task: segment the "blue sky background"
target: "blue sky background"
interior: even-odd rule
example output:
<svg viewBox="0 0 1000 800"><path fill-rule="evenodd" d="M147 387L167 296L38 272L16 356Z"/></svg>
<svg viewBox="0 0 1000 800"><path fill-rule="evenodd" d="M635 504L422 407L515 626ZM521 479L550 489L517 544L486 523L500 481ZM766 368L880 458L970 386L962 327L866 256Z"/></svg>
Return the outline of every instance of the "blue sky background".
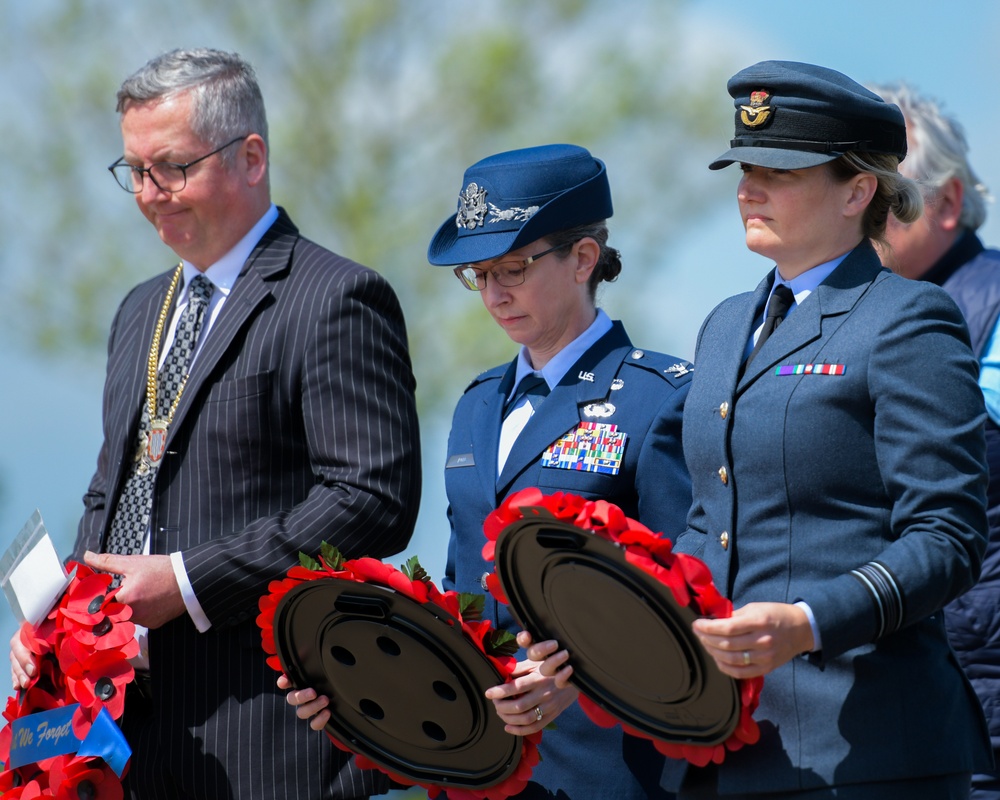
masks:
<svg viewBox="0 0 1000 800"><path fill-rule="evenodd" d="M958 0L946 5L932 0L822 3L805 0L772 0L764 5L723 0L697 0L689 5L681 29L663 32L663 48L674 48L680 36L708 61L722 53L739 55L744 66L766 58L808 61L841 70L861 82L905 81L939 99L966 127L976 170L987 185L1000 193L1000 157L996 144L1000 121L1000 4L987 0ZM100 438L100 407L103 373L91 363L28 354L9 334L0 353L0 549L10 542L35 508L39 508L63 555L69 552L81 506L80 500L95 464ZM704 171L704 185L729 187L729 197L658 256L658 275L641 286L629 281L627 272L607 293L605 306L613 316L625 319L634 340L643 346L691 358L699 324L715 304L728 295L753 288L771 265L745 250L735 199L738 170ZM442 576L447 535L441 470L428 468L418 529L408 551L392 560L396 564L415 552L435 579ZM434 425L421 429L427 464L444 464L446 430ZM993 208L981 233L987 244L1000 244L1000 212ZM7 642L15 626L5 604L0 605L0 641ZM732 128L718 131L718 152L725 151ZM127 287L110 287L109 303L117 303ZM608 167L616 193L631 190L615 183L613 163ZM3 185L0 190L18 196L18 186ZM723 85L718 86L720 102L730 103ZM133 208L136 227L148 225ZM414 250L422 254L427 242L414 242ZM642 188L655 201L655 187ZM0 115L19 113L6 105ZM25 213L45 215L43 207Z"/></svg>

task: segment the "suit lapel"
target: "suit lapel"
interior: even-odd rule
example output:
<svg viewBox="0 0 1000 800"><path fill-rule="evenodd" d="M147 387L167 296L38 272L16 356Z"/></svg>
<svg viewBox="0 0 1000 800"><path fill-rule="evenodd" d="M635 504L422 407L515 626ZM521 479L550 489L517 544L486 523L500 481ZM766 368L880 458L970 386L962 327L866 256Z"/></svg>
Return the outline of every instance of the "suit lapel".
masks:
<svg viewBox="0 0 1000 800"><path fill-rule="evenodd" d="M181 426L188 412L194 405L201 389L225 354L237 340L247 321L272 293L273 279L288 268L298 233L297 229L282 209L279 209L279 217L265 233L248 258L205 342L195 361L169 430L167 443Z"/></svg>

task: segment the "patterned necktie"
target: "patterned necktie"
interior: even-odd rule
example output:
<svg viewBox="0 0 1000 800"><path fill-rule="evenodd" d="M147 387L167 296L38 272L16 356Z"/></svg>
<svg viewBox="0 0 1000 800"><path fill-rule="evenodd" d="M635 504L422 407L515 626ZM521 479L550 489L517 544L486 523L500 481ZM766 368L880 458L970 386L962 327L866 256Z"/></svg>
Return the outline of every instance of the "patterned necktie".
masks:
<svg viewBox="0 0 1000 800"><path fill-rule="evenodd" d="M158 373L157 384L156 413L158 420L171 421L175 402L186 379L214 286L201 274L192 280L188 290L188 304L177 325L174 340ZM114 554L142 554L144 540L149 524L154 488L160 461L150 462L137 456L136 461L121 493L105 551ZM147 399L143 404L139 430L139 452L144 451L152 428Z"/></svg>
<svg viewBox="0 0 1000 800"><path fill-rule="evenodd" d="M789 287L784 284L779 284L774 290L768 304L766 316L757 341L746 362L747 367L761 349L765 342L781 323L795 301L794 295Z"/></svg>

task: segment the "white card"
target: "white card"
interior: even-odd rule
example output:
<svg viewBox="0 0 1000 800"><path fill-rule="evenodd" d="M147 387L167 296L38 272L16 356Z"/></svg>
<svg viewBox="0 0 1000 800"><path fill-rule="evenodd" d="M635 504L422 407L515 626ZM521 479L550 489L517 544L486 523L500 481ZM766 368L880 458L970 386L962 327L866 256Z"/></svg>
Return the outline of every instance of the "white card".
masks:
<svg viewBox="0 0 1000 800"><path fill-rule="evenodd" d="M44 620L70 582L69 578L41 518L40 512L36 509L0 560L0 584L15 616L20 622L27 621L36 626Z"/></svg>

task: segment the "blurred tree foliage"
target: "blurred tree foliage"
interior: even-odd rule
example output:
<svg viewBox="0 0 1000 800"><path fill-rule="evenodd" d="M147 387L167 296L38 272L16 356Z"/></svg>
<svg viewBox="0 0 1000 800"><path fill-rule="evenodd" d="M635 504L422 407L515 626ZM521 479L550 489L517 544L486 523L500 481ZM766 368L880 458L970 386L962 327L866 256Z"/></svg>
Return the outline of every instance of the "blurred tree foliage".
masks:
<svg viewBox="0 0 1000 800"><path fill-rule="evenodd" d="M103 167L122 153L113 99L121 79L162 49L203 45L238 50L254 64L269 108L272 192L307 236L386 274L397 289L407 315L422 412L446 415L467 381L482 369L511 358L516 349L489 319L481 304L445 270L427 266L425 248L437 226L453 212L465 167L493 152L562 140L583 145L607 162L616 205L611 242L623 250L625 269L619 285L606 288L605 308L628 321L635 337L642 324L629 318L629 303L677 231L716 197L705 195L705 165L727 138L731 108L721 89L735 65L681 25L680 0L477 0L252 0L231 4L181 0L168 4L125 4L111 0L44 0L30 5L4 0L6 44L0 59L5 76L18 76L0 120L5 149L0 217L0 270L6 291L0 297L0 316L41 350L100 360L110 317L128 286L171 265L172 257ZM668 349L654 338L647 345Z"/></svg>

